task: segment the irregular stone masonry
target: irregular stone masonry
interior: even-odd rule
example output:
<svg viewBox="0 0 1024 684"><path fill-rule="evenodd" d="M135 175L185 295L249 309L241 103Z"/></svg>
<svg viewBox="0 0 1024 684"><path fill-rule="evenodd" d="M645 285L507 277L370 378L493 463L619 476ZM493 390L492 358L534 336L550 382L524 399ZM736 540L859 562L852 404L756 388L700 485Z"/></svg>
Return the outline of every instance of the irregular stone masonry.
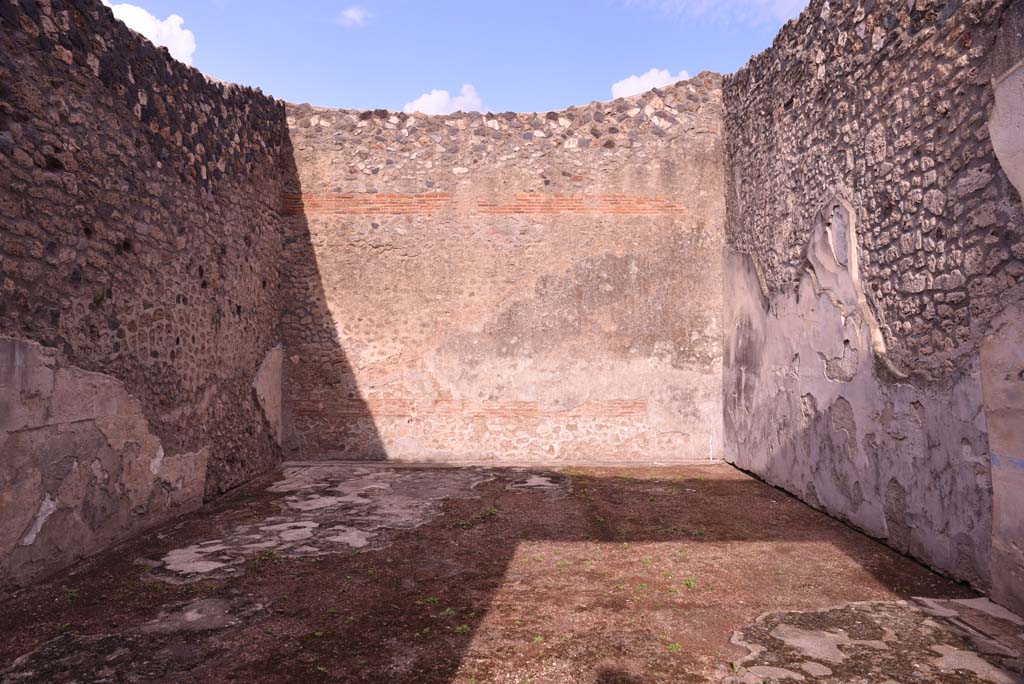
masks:
<svg viewBox="0 0 1024 684"><path fill-rule="evenodd" d="M707 71L692 80L630 98L545 113L459 113L442 117L385 111L334 110L305 104L289 106L289 121L302 193L335 192L342 183L346 192L380 192L384 184L390 192L419 193L465 186L479 170L507 169L518 175L554 152L566 155L565 168L551 169L539 187L509 187L508 195L535 190L568 194L614 170L614 162L629 156L661 163L668 161L661 154L684 140L716 137L720 131L718 92L720 77ZM324 164L329 157L340 164L332 169Z"/></svg>
<svg viewBox="0 0 1024 684"><path fill-rule="evenodd" d="M514 200L505 203L485 200L478 202L477 207L485 214L537 214L570 213L629 214L636 215L663 215L686 214L686 207L670 195L634 196L621 194L613 195L546 195L526 193L517 193Z"/></svg>
<svg viewBox="0 0 1024 684"><path fill-rule="evenodd" d="M281 175L286 138L284 105L252 89L213 82L131 32L98 2L0 0L0 333L8 338L0 346L0 584L35 577L192 507L273 467L281 454L252 384L265 356L278 344ZM48 397L54 408L23 422L24 409Z"/></svg>
<svg viewBox="0 0 1024 684"><path fill-rule="evenodd" d="M938 0L919 2L829 2L817 0L777 37L772 47L728 79L725 91L727 140L731 169L728 198L734 215L727 240L736 250L756 256L767 289L774 293L797 283L814 212L834 194L848 195L856 213L862 277L881 324L889 355L899 369L930 381L944 381L967 367L987 322L999 311L999 295L1024 279L1024 217L990 144L987 113L993 105L992 70L996 32L1011 1L975 0L954 5Z"/></svg>

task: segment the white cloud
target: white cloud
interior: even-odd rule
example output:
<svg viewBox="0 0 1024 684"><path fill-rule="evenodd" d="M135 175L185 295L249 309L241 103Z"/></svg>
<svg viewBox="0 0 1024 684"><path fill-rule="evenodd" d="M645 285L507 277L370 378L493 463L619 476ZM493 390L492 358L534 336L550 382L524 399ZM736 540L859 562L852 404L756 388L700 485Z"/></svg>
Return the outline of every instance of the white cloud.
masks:
<svg viewBox="0 0 1024 684"><path fill-rule="evenodd" d="M338 17L338 22L342 25L348 27L360 27L365 25L372 15L364 8L359 6L351 6L342 11Z"/></svg>
<svg viewBox="0 0 1024 684"><path fill-rule="evenodd" d="M665 69L653 68L640 76L632 75L613 84L611 90L613 98L627 97L645 92L651 89L666 86L681 80L689 79L689 74L684 70L675 75Z"/></svg>
<svg viewBox="0 0 1024 684"><path fill-rule="evenodd" d="M174 58L188 65L192 65L192 57L196 48L195 35L189 30L183 28L184 19L176 14L171 14L165 20L160 20L143 8L128 3L112 4L107 0L103 0L104 5L110 7L115 17L124 23L130 28L144 36L157 46L165 46Z"/></svg>
<svg viewBox="0 0 1024 684"><path fill-rule="evenodd" d="M806 7L808 0L625 0L626 4L652 7L670 14L725 23L743 23L749 25L776 22L783 22L796 16Z"/></svg>
<svg viewBox="0 0 1024 684"><path fill-rule="evenodd" d="M473 85L467 84L462 86L460 94L453 97L447 90L434 90L424 94L405 105L404 110L407 114L418 112L425 114L448 114L460 111L485 111L482 100Z"/></svg>

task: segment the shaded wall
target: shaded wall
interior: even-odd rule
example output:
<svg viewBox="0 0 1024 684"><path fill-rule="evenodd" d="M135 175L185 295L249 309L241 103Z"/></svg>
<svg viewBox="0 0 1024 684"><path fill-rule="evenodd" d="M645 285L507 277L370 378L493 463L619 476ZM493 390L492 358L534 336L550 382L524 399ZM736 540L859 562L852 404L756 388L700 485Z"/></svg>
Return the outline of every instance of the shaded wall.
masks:
<svg viewBox="0 0 1024 684"><path fill-rule="evenodd" d="M993 534L993 482L1000 462L990 443L992 365L981 347L997 328L1002 336L987 343L1005 351L1013 347L1012 324L1004 321L1024 284L1024 218L1019 197L994 151L988 123L994 102L993 81L1007 52L997 38L1019 10L1020 2L814 2L781 32L773 46L724 83L727 183L726 280L734 290L726 299L724 365L726 458L934 566L1009 600L1007 574L994 568L1011 561L998 553ZM1003 355L999 364L1004 377L1014 363ZM1019 555L1024 539L1004 540Z"/></svg>
<svg viewBox="0 0 1024 684"><path fill-rule="evenodd" d="M704 73L696 79L638 97L543 114L460 114L438 117L378 111L356 112L290 104L288 118L299 183L287 189L285 204L294 235L285 318L286 438L291 458L329 457L513 461L602 461L707 459L720 456L720 252L724 219L719 76Z"/></svg>
<svg viewBox="0 0 1024 684"><path fill-rule="evenodd" d="M280 380L275 384L273 350L278 343L280 158L285 131L283 106L254 90L214 83L132 33L98 2L0 0L0 435L0 583L23 580L64 564L240 483L271 466L279 457L273 414L280 411Z"/></svg>

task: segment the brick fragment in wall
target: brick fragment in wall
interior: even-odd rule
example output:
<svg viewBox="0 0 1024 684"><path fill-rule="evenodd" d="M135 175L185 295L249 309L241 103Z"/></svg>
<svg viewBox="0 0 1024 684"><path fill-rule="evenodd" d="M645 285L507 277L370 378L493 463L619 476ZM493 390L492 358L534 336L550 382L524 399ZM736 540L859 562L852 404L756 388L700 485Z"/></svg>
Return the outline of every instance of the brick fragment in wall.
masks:
<svg viewBox="0 0 1024 684"><path fill-rule="evenodd" d="M491 199L477 199L473 204L476 212L483 214L549 214L572 213L650 215L680 215L686 212L686 205L680 198L669 195L631 195L627 194L571 195L539 192L535 193L518 193L511 200ZM370 216L431 214L447 209L456 209L460 199L447 193L361 193L306 195L287 193L282 198L283 214L288 216L341 215L366 215Z"/></svg>

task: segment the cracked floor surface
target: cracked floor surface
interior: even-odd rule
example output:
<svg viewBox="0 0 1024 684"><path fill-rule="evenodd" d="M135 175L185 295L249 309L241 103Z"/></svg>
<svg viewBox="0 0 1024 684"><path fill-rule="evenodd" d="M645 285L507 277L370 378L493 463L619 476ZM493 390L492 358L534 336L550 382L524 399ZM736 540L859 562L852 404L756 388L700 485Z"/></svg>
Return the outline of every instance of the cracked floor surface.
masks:
<svg viewBox="0 0 1024 684"><path fill-rule="evenodd" d="M105 682L315 682L558 683L720 682L735 684L778 682L965 683L1020 684L1023 625L973 593L781 493L726 466L545 471L489 468L426 468L347 464L288 467L189 516L93 558L43 583L0 597L0 683Z"/></svg>
<svg viewBox="0 0 1024 684"><path fill-rule="evenodd" d="M765 682L841 682L853 684L891 684L902 682L1021 684L1024 680L1024 621L984 598L944 600L919 598L908 601L858 602L819 611L785 611L762 615L754 624L743 627L735 634L732 642L749 650L749 655L735 662L733 674L726 677L723 684L761 684Z"/></svg>

